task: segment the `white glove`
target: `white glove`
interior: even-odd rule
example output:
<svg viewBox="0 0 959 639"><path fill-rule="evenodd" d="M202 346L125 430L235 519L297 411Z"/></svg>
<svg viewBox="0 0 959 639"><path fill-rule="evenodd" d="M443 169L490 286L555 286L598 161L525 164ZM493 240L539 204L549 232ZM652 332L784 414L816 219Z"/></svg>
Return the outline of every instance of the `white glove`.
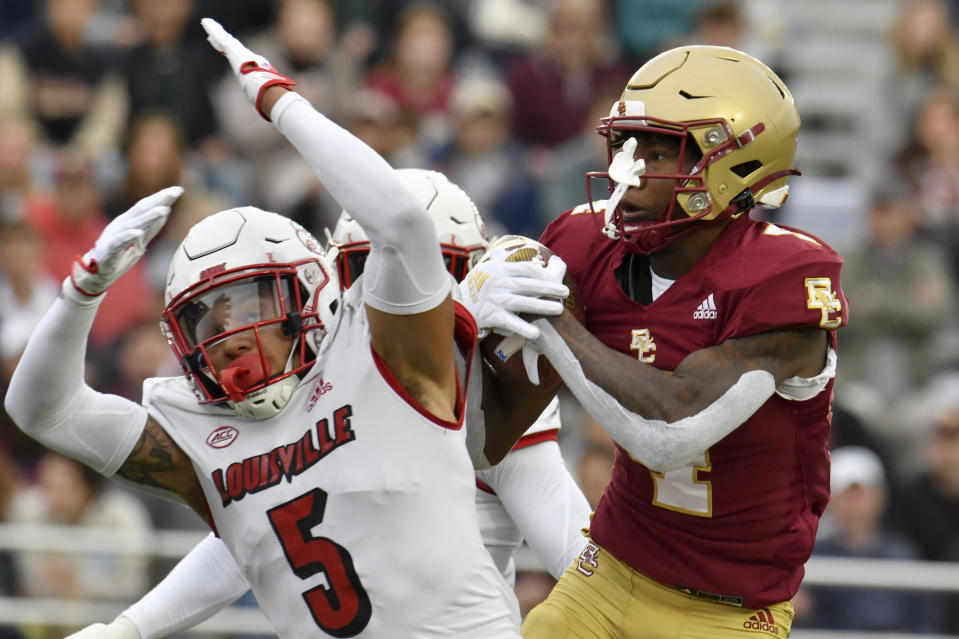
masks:
<svg viewBox="0 0 959 639"><path fill-rule="evenodd" d="M479 339L485 338L491 329L506 335L516 334L528 339L536 339L540 333L539 329L520 317L518 313L528 313L541 316L562 314L564 307L563 301L570 291L562 282L566 269L565 263L557 256L552 256L545 268L539 262L504 262L508 253L504 248L493 249L486 260L475 266L460 284L464 304L474 318L480 330Z"/></svg>
<svg viewBox="0 0 959 639"><path fill-rule="evenodd" d="M525 371L530 382L535 385L539 385L540 381L538 371L538 364L541 353L535 340L527 340L523 343L521 353Z"/></svg>
<svg viewBox="0 0 959 639"><path fill-rule="evenodd" d="M127 211L110 222L101 233L94 246L84 256L75 258L72 265L71 279L76 290L89 297L99 296L142 257L149 242L155 237L166 221L173 203L183 192L183 187L171 186L142 199Z"/></svg>
<svg viewBox="0 0 959 639"><path fill-rule="evenodd" d="M208 35L207 41L218 51L226 56L233 71L245 93L263 118L270 122L269 115L264 112L261 107L262 96L266 89L272 86L282 86L290 89L296 84L292 79L278 72L264 57L254 53L228 32L216 21L210 18L202 18L201 24Z"/></svg>
<svg viewBox="0 0 959 639"><path fill-rule="evenodd" d="M114 621L109 624L95 623L83 628L75 633L69 635L64 639L142 639L137 627L130 620L123 616L118 616Z"/></svg>

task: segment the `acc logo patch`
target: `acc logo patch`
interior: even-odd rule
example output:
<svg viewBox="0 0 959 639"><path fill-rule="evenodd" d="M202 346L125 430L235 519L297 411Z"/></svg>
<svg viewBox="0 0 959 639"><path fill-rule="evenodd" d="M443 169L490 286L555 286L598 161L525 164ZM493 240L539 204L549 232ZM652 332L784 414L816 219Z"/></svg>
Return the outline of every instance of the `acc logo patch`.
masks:
<svg viewBox="0 0 959 639"><path fill-rule="evenodd" d="M227 425L215 428L206 439L206 443L213 448L223 448L229 445L235 440L239 433L235 427Z"/></svg>

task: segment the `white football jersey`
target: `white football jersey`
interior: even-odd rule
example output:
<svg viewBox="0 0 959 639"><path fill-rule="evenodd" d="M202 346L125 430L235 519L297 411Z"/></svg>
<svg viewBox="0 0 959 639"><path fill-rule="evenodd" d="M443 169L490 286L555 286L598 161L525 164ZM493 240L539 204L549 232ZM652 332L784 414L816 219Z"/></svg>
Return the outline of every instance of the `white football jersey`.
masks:
<svg viewBox="0 0 959 639"><path fill-rule="evenodd" d="M280 414L264 421L246 421L227 409L199 405L182 377L147 380L143 404L193 461L218 532L242 568L263 611L281 637L518 638L516 600L498 572L480 539L474 500L475 482L462 423L447 423L431 417L408 396L373 352L365 310L355 287L344 295L338 321L324 340L320 357Z"/></svg>

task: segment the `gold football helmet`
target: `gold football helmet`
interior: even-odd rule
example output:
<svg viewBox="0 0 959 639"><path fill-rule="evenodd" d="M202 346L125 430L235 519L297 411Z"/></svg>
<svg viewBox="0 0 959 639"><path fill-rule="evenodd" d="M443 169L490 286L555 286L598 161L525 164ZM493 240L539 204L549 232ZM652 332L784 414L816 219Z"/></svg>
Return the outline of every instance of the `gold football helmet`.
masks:
<svg viewBox="0 0 959 639"><path fill-rule="evenodd" d="M633 251L644 253L656 252L696 227L698 221L710 221L740 214L758 205L777 208L786 200L788 176L799 173L793 167L800 119L791 94L779 77L763 63L739 50L716 46L685 46L672 49L651 59L634 73L622 94L597 130L607 137L609 171L602 173L590 173L590 177L609 177L611 195L606 205L604 233L626 242ZM643 179L674 179L674 197L657 222L627 223L618 202L629 186L640 186ZM644 163L631 157L636 144L622 144L639 130L680 137L680 160L676 174L647 174ZM688 173L681 171L689 144L696 143L701 158Z"/></svg>

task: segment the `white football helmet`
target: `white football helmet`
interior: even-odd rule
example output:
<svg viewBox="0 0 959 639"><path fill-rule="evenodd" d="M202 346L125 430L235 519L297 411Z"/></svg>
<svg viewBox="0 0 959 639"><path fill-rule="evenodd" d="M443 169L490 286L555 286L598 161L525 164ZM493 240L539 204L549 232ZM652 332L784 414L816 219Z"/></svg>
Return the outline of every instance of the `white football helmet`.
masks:
<svg viewBox="0 0 959 639"><path fill-rule="evenodd" d="M174 254L168 273L161 327L201 403L225 403L242 416L259 420L274 416L284 408L303 374L312 365L339 303L340 293L335 267L318 241L300 225L286 217L253 207L241 207L215 213L193 226ZM264 337L270 343L292 341L285 363L269 359L276 356L264 350Z"/></svg>
<svg viewBox="0 0 959 639"><path fill-rule="evenodd" d="M475 205L463 190L438 171L420 169L397 169L396 173L403 185L423 204L434 223L447 268L457 281L461 280L485 252L488 242L485 225ZM359 224L345 209L341 214L332 233L327 230L328 252L337 265L340 284L343 289L348 288L362 272L370 247L367 236Z"/></svg>

